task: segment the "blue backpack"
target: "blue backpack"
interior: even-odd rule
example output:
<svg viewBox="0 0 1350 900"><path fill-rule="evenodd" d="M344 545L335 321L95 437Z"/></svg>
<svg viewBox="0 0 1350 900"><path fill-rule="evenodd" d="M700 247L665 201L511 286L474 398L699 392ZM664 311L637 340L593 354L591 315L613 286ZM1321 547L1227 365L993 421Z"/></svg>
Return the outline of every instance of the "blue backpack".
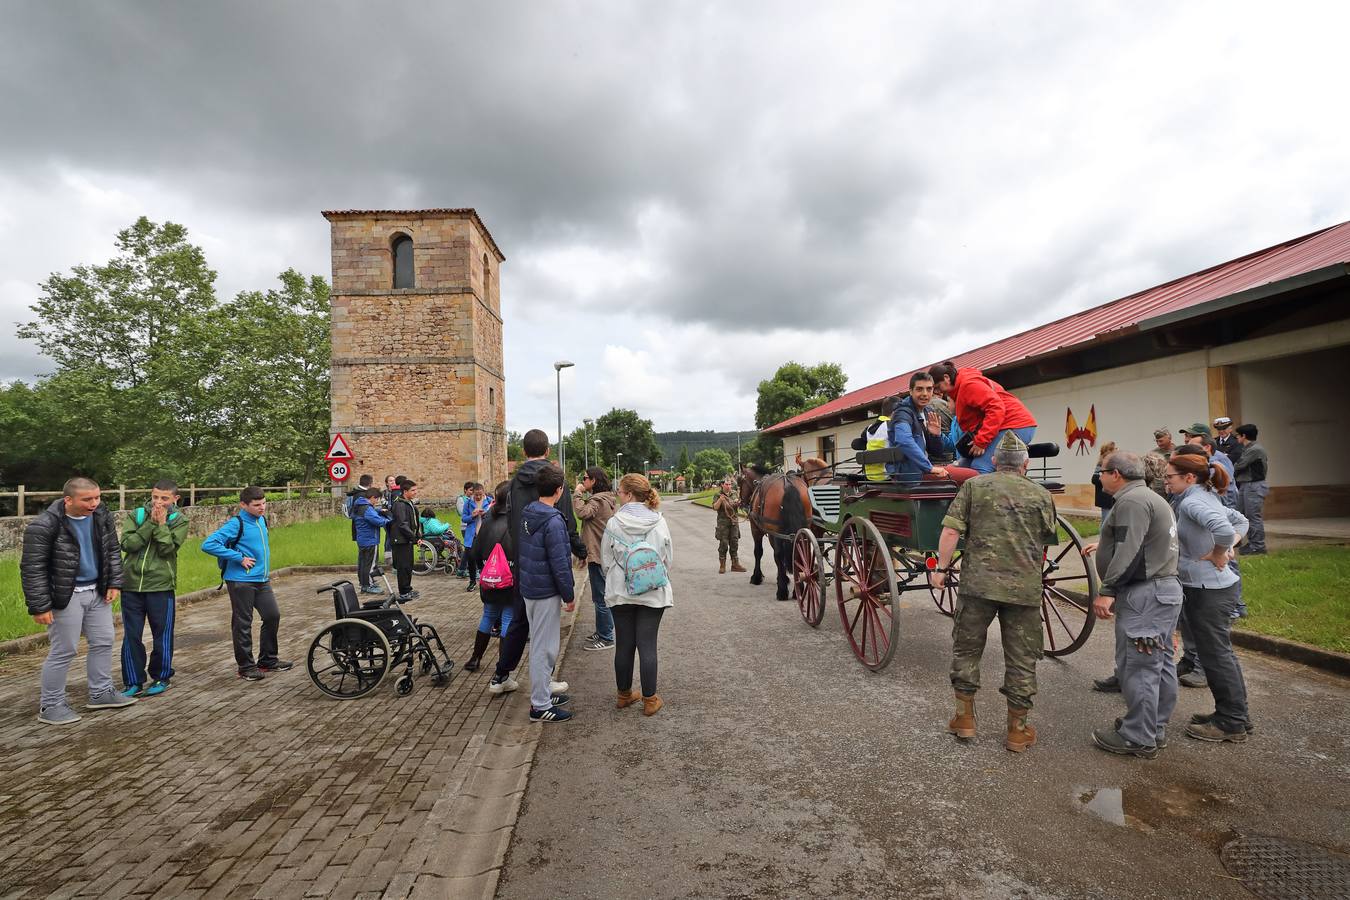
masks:
<svg viewBox="0 0 1350 900"><path fill-rule="evenodd" d="M613 534L615 542L626 549L623 560L625 580L625 594L636 597L669 584L667 568L655 547L644 538L628 543Z"/></svg>

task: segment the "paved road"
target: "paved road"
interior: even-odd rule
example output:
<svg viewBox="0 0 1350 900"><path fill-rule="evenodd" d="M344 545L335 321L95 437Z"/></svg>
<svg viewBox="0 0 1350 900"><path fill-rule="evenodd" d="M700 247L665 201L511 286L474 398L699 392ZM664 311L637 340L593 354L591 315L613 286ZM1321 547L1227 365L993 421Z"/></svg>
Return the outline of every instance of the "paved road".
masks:
<svg viewBox="0 0 1350 900"><path fill-rule="evenodd" d="M919 593L903 612L901 647L888 671L873 675L854 662L831 608L818 631L805 626L793 605L774 602L770 585L751 587L744 576L717 575L712 513L685 503L666 507L676 546L676 604L661 629L663 712L648 720L636 709L613 709L612 654L570 647L563 669L575 692L576 721L548 728L541 742L498 893L498 897L1107 897L1250 896L1222 869L1217 851L1234 834L1266 833L1350 849L1350 683L1296 665L1243 653L1258 734L1246 745L1209 745L1173 733L1172 745L1156 762L1117 758L1091 748L1088 732L1119 714L1119 698L1090 692L1089 679L1111 669L1111 632L1103 628L1072 658L1040 664L1039 746L1020 756L1002 749L1001 651L995 629L986 656L979 742L961 747L943 732L950 707L948 667L949 622ZM1207 690L1183 690L1175 722L1213 707ZM588 611L573 630L573 646L592 630Z"/></svg>
<svg viewBox="0 0 1350 900"><path fill-rule="evenodd" d="M312 636L335 617L330 596L317 597L314 588L343 576L310 574L279 580L282 655L298 661L297 669L252 685L236 679L228 636L229 604L224 595L185 608L178 617L174 688L125 710L86 714L82 722L58 729L36 723L37 674L42 652L0 660L0 744L5 772L0 794L0 897L89 896L103 897L450 897L491 896L538 731L524 723L529 704L521 695L488 699L488 673L462 674L443 689L420 677L412 695L396 698L391 676L369 697L342 703L320 695L302 666ZM482 606L458 579L436 574L417 581L424 596L408 609L438 627L455 660L466 659ZM85 692L83 654L70 679L69 695L80 710Z"/></svg>

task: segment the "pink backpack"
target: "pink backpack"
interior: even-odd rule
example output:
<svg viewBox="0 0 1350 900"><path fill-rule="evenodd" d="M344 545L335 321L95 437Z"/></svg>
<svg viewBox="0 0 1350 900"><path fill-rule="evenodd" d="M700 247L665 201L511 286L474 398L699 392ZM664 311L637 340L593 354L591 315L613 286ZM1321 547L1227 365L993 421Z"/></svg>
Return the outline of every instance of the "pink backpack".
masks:
<svg viewBox="0 0 1350 900"><path fill-rule="evenodd" d="M503 589L513 587L514 580L510 565L501 543L497 543L491 552L479 576L479 584L486 589Z"/></svg>

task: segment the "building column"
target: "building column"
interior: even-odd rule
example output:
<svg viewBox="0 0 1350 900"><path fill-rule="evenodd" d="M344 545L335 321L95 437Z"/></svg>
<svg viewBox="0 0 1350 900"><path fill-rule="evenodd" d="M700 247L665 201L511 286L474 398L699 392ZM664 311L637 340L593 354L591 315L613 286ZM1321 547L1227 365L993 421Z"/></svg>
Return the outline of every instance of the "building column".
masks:
<svg viewBox="0 0 1350 900"><path fill-rule="evenodd" d="M1221 416L1228 416L1235 425L1242 424L1241 403L1238 369L1237 365L1212 366L1207 368L1207 388L1209 415L1210 422Z"/></svg>

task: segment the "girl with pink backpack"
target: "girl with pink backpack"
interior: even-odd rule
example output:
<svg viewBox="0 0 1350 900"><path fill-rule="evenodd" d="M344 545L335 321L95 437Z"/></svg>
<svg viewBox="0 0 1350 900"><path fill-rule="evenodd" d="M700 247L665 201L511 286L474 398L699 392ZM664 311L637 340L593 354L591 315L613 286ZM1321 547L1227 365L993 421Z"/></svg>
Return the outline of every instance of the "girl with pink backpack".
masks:
<svg viewBox="0 0 1350 900"><path fill-rule="evenodd" d="M482 518L472 546L467 552L473 557L472 565L481 569L478 576L478 585L484 609L478 628L471 657L463 664L463 671L476 672L492 637L505 634L510 624L514 592L514 574L509 561L510 539L508 517L510 480L499 483L494 492L494 501L486 515Z"/></svg>

